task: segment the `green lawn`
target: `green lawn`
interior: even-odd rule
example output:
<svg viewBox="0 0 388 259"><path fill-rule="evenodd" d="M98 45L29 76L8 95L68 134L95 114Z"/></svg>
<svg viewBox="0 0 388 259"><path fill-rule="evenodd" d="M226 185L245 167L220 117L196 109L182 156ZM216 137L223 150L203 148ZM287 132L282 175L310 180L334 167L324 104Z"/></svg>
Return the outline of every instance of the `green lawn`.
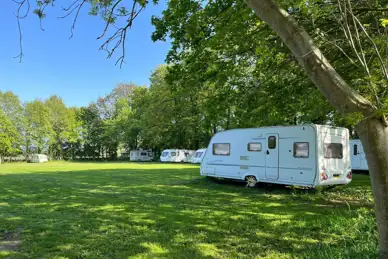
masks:
<svg viewBox="0 0 388 259"><path fill-rule="evenodd" d="M350 186L336 188L322 193L278 187L261 186L250 189L239 183L213 181L199 176L199 167L190 165L115 163L51 163L42 164L16 164L0 165L0 257L13 258L301 258L376 258L377 245L373 204L368 176L356 174Z"/></svg>

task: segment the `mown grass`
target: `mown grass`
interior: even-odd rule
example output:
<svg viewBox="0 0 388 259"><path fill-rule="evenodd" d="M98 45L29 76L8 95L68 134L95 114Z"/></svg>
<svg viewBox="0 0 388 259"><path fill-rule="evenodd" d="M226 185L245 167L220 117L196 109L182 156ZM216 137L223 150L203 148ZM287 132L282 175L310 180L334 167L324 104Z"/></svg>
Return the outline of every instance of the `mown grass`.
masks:
<svg viewBox="0 0 388 259"><path fill-rule="evenodd" d="M352 183L348 186L321 192L298 190L277 186L248 189L242 184L225 181L214 181L201 177L197 166L164 164L106 163L53 163L43 164L18 164L0 165L0 257L17 258L376 258L377 245L373 204L368 175L355 175ZM11 240L16 242L14 247L5 244Z"/></svg>

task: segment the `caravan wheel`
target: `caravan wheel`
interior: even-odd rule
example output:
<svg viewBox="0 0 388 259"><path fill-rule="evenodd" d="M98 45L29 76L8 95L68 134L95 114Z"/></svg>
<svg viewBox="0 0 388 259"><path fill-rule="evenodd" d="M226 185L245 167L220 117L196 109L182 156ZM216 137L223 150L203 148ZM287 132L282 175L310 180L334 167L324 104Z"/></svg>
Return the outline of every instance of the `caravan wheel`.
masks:
<svg viewBox="0 0 388 259"><path fill-rule="evenodd" d="M255 186L257 183L258 182L255 176L248 176L244 179L246 180L246 185L248 188L252 188L255 187Z"/></svg>

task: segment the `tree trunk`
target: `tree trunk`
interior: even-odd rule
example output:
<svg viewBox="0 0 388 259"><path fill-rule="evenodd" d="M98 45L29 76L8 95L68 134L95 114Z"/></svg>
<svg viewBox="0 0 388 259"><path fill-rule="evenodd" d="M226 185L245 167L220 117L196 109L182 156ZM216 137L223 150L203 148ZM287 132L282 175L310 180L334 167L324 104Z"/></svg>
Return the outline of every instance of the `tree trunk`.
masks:
<svg viewBox="0 0 388 259"><path fill-rule="evenodd" d="M355 127L362 143L366 156L370 173L375 204L377 225L379 237L380 258L388 258L388 156L387 158L388 150L388 129L379 119L370 118L362 121Z"/></svg>

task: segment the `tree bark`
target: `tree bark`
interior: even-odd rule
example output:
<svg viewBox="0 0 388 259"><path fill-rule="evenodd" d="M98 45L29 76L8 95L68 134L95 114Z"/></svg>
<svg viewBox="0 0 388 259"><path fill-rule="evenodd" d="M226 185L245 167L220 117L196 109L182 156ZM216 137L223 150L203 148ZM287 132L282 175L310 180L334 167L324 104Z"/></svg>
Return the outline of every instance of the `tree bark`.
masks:
<svg viewBox="0 0 388 259"><path fill-rule="evenodd" d="M374 118L370 118L360 121L356 127L356 130L362 143L366 156L370 173L373 193L375 200L375 205L377 225L379 237L380 258L388 258L388 156L387 158L388 150L388 128L379 120Z"/></svg>
<svg viewBox="0 0 388 259"><path fill-rule="evenodd" d="M255 11L257 15L269 25L280 37L292 52L311 80L333 106L340 112L344 114L354 112L362 113L366 118L357 125L356 130L364 147L370 173L375 203L380 255L381 259L388 259L388 146L388 129L382 121L376 118L376 107L356 91L348 86L347 84L335 70L315 45L312 39L307 33L286 11L282 9L272 0L247 0L248 5Z"/></svg>

